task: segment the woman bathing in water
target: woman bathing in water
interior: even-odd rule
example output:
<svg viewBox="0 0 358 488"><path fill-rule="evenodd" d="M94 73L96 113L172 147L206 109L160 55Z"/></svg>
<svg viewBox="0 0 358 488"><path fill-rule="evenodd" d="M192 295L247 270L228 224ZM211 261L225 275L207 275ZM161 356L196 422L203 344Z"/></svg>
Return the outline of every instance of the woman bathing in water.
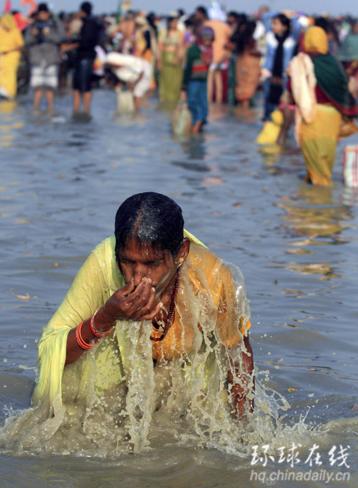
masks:
<svg viewBox="0 0 358 488"><path fill-rule="evenodd" d="M157 193L142 193L130 197L118 209L115 222L115 235L104 240L93 250L79 271L63 302L44 330L39 345L39 378L33 397L34 409L15 421L7 438L18 439L24 447L35 439L51 451L68 442L81 446L84 438L94 445L118 445L118 439L134 442L148 426L156 411L176 412L175 418L197 418L201 424L209 424L215 417L218 426L225 420L232 422L245 416L253 409L254 367L248 332L250 328L249 311L241 275L236 280L234 272L185 229L181 209L172 199ZM107 421L110 428L102 428Z"/></svg>

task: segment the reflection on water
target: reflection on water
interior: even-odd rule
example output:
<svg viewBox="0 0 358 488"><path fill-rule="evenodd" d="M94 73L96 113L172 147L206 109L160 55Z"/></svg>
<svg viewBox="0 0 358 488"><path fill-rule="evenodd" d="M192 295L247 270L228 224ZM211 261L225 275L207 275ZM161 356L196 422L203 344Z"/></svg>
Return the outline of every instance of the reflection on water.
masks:
<svg viewBox="0 0 358 488"><path fill-rule="evenodd" d="M352 213L349 207L337 201L332 188L315 188L306 184L301 184L298 189L297 193L290 197L284 196L278 205L285 210L285 214L284 219L287 223L291 234L295 236L304 236L308 238L297 240L290 243L291 247L287 250L287 254L302 255L315 254L309 246L326 245L333 245L342 244L341 234L349 224L348 222L352 219ZM305 262L307 263L291 263L287 266L290 270L299 272L305 274L317 274L321 275L321 279L329 279L338 277L330 263Z"/></svg>
<svg viewBox="0 0 358 488"><path fill-rule="evenodd" d="M194 137L185 139L181 142L181 146L185 154L189 160L197 160L201 161L205 160L206 154L206 149L205 138L206 136L202 134L199 134Z"/></svg>
<svg viewBox="0 0 358 488"><path fill-rule="evenodd" d="M268 173L273 174L280 174L280 169L277 165L280 159L282 151L282 146L277 144L272 144L265 146L260 146L258 150L262 157L263 162L267 169Z"/></svg>
<svg viewBox="0 0 358 488"><path fill-rule="evenodd" d="M339 185L340 169L337 163L334 189L313 188L301 182L299 176L305 165L296 150L270 154L265 161L258 152L254 142L260 123L256 115L233 114L216 107L204 134L181 142L171 137L169 116L152 105L138 118L113 117L116 99L108 92L96 92L94 103L94 118L89 124L78 124L68 118L66 100L58 100L58 120L31 116L26 110L31 101L26 99L17 106L2 105L0 116L0 161L2 168L0 187L0 328L0 387L1 419L12 408L27 408L36 372L37 341L42 328L58 305L83 259L97 243L112 232L115 209L124 198L138 191L162 191L175 198L183 207L187 227L224 258L241 266L245 274L253 316L252 340L257 368L265 389L271 387L290 401L291 408L282 422L282 430L259 420L248 434L251 440L275 439L276 444L300 440L307 445L317 438L306 430L311 421L314 428L322 424L329 432L320 434L319 441L329 448L329 444L349 444L357 448L355 401L352 397L357 388L356 352L358 347L356 298L358 291L357 255L358 201L357 192ZM0 473L2 485L12 487L15 477L20 488L72 486L74 478L87 486L150 486L248 486L251 468L248 461L213 449L199 450L187 438L185 446L159 430L155 448L144 455L126 456L116 461L72 458L2 458ZM310 409L305 423L297 421ZM289 482L281 482L280 488L295 486ZM301 482L298 486L311 488L312 484ZM265 395L259 408L265 409ZM168 418L168 426L177 419Z"/></svg>
<svg viewBox="0 0 358 488"><path fill-rule="evenodd" d="M15 101L5 100L0 100L0 148L8 148L12 146L15 138L15 132L23 127L23 123L14 116L15 110L17 105Z"/></svg>
<svg viewBox="0 0 358 488"><path fill-rule="evenodd" d="M286 210L287 214L285 218L289 223L291 229L298 235L308 236L313 241L317 238L323 237L330 238L331 242L337 242L338 236L343 230L346 224L345 222L352 217L349 207L338 202L334 199L333 189L324 187L316 188L303 184L299 187L299 191L292 197L282 202L282 207Z"/></svg>

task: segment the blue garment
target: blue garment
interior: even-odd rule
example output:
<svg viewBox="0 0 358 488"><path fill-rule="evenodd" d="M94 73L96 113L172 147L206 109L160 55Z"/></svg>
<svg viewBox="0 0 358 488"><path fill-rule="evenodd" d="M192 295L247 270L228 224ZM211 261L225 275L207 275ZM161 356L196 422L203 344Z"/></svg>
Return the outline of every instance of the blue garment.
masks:
<svg viewBox="0 0 358 488"><path fill-rule="evenodd" d="M192 123L193 125L198 122L206 122L208 115L208 105L207 84L207 80L190 80L187 86L187 91L188 107L192 115Z"/></svg>
<svg viewBox="0 0 358 488"><path fill-rule="evenodd" d="M268 32L271 30L272 22L273 18L279 14L279 12L274 11L270 11L262 15L261 21L262 21L265 27L266 32Z"/></svg>
<svg viewBox="0 0 358 488"><path fill-rule="evenodd" d="M274 64L276 50L278 45L278 42L275 36L272 32L269 32L266 37L266 52L264 60L263 67L271 72L272 72ZM286 71L291 60L295 52L296 43L293 37L289 35L283 44L283 77L286 82L287 76Z"/></svg>
<svg viewBox="0 0 358 488"><path fill-rule="evenodd" d="M301 15L298 14L293 16L290 20L291 20L291 35L297 43L302 32L303 28L302 24L300 22ZM266 13L262 16L261 21L263 24L267 33L272 31L272 21L276 16L280 14L280 12L271 11Z"/></svg>

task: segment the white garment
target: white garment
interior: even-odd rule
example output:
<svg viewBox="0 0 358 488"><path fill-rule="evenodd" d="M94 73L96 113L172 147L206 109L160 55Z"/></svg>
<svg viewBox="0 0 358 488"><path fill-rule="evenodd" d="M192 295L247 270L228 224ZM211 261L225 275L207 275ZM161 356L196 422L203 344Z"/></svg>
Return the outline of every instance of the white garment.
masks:
<svg viewBox="0 0 358 488"><path fill-rule="evenodd" d="M293 96L301 116L305 123L311 123L314 119L317 102L315 93L316 81L313 64L311 58L306 54L300 53L293 58L289 66L288 71L291 78L291 83Z"/></svg>
<svg viewBox="0 0 358 488"><path fill-rule="evenodd" d="M266 35L266 43L274 48L277 48L278 44L278 40L276 39L275 34L271 31L269 31ZM284 40L283 47L287 49L292 48L294 47L295 43L293 37L289 36Z"/></svg>
<svg viewBox="0 0 358 488"><path fill-rule="evenodd" d="M94 66L94 73L98 76L103 76L104 74L104 64L106 61L106 53L102 47L101 46L97 46L95 47L96 55L96 60Z"/></svg>
<svg viewBox="0 0 358 488"><path fill-rule="evenodd" d="M291 78L291 84L293 97L297 108L295 112L295 137L298 144L300 139L300 127L303 121L308 124L314 120L316 114L317 102L315 91L317 81L315 76L313 63L311 59L307 54L300 53L292 59L288 68L288 73Z"/></svg>
<svg viewBox="0 0 358 488"><path fill-rule="evenodd" d="M107 64L111 65L111 68L119 80L125 83L136 83L139 77L141 78L134 88L133 93L135 97L142 97L150 89L152 74L152 67L150 63L143 59L135 56L112 52L107 55L106 60Z"/></svg>

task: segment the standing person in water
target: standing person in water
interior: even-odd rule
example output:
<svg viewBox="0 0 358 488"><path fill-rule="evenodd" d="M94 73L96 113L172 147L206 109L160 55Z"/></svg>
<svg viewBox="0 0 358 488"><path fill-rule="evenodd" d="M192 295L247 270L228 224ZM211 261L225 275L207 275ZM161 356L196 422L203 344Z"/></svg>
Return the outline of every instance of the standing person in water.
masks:
<svg viewBox="0 0 358 488"><path fill-rule="evenodd" d="M184 71L183 88L182 98L187 98L188 106L192 116L192 133L196 134L200 132L207 121L208 113L208 93L207 84L209 69L213 59L213 43L215 36L213 29L210 27L202 27L197 33L195 42L188 48L186 63Z"/></svg>
<svg viewBox="0 0 358 488"><path fill-rule="evenodd" d="M296 136L303 154L307 172L306 181L314 185L331 186L333 169L336 158L336 148L340 137L355 133L357 129L353 122L354 118L358 116L358 105L349 91L348 79L342 65L333 55L329 54L329 46L328 37L323 28L316 26L311 26L306 32L303 39L303 51L291 61L289 68L290 79L289 88L296 106ZM349 132L344 134L344 125L348 125Z"/></svg>
<svg viewBox="0 0 358 488"><path fill-rule="evenodd" d="M268 122L272 113L278 106L287 82L287 69L290 62L295 53L296 44L291 34L291 20L285 15L281 13L273 17L272 22L272 30L267 34L266 41L266 52L263 64L262 73L264 97L264 115L263 120Z"/></svg>
<svg viewBox="0 0 358 488"><path fill-rule="evenodd" d="M11 100L15 98L17 94L17 75L21 57L21 53L24 43L23 37L20 30L18 28L14 16L10 14L5 14L0 17L0 99L6 99Z"/></svg>
<svg viewBox="0 0 358 488"><path fill-rule="evenodd" d="M169 17L167 21L167 28L159 33L158 48L158 57L157 61L159 73L159 99L162 104L169 107L176 104L180 97L181 88L183 76L184 44L184 33L179 29L178 22L179 20L177 14L173 12Z"/></svg>
<svg viewBox="0 0 358 488"><path fill-rule="evenodd" d="M47 103L47 111L51 115L54 110L55 93L58 87L60 56L60 43L64 37L64 31L54 19L46 3L39 3L33 23L29 28L26 37L26 43L28 48L31 71L31 86L34 91L34 96L33 107L35 112L39 112L42 100L45 96Z"/></svg>
<svg viewBox="0 0 358 488"><path fill-rule="evenodd" d="M77 48L73 78L73 111L74 115L79 114L82 105L85 116L89 117L91 112L93 72L93 66L96 56L96 46L101 42L102 29L100 25L92 15L93 7L91 3L86 1L81 4L79 14L82 20L82 25L79 36L78 43L75 45Z"/></svg>
<svg viewBox="0 0 358 488"><path fill-rule="evenodd" d="M33 409L15 421L6 434L7 442L38 449L53 452L70 448L76 450L92 447L112 454L122 443L138 449L145 445L152 421L158 410L160 423L169 415L170 420L184 418L204 435L217 435L223 431L230 436L235 417L247 416L253 407L253 356L248 334L251 325L242 274L226 265L197 239L185 230L181 208L170 198L158 193L141 193L128 198L119 208L116 215L114 236L105 239L91 253L79 271L62 304L45 328L39 343L39 378L33 397Z"/></svg>

